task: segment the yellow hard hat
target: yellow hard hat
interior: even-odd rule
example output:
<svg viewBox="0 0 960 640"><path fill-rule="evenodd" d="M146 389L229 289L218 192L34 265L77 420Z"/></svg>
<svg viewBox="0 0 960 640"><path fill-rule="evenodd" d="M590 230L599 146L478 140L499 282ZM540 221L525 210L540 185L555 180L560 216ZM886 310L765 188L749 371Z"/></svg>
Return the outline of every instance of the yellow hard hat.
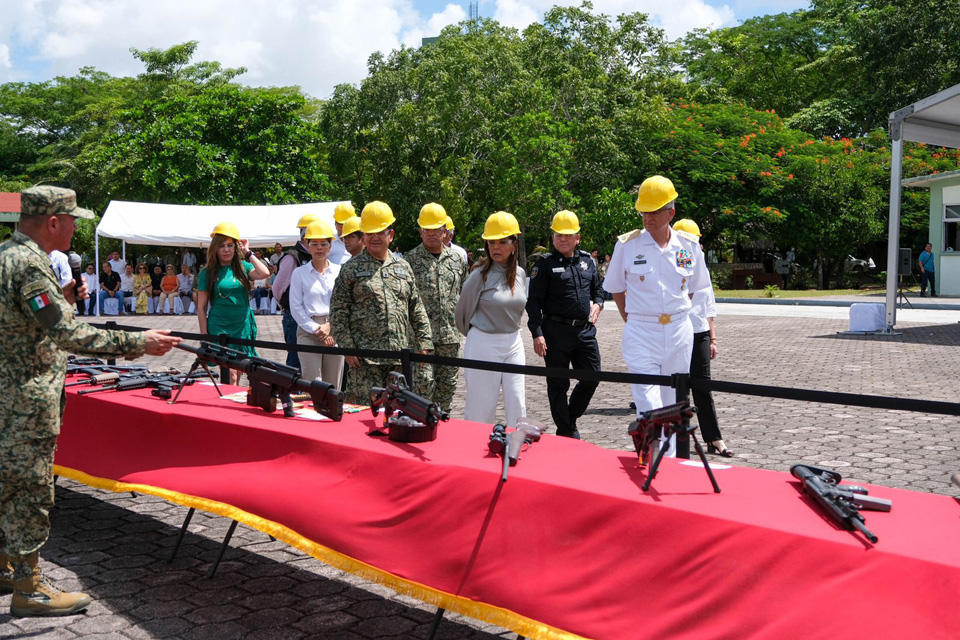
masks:
<svg viewBox="0 0 960 640"><path fill-rule="evenodd" d="M440 204L431 202L423 206L419 214L418 223L421 228L426 229L437 229L445 226L448 219L445 209Z"/></svg>
<svg viewBox="0 0 960 640"><path fill-rule="evenodd" d="M240 240L240 235L237 226L231 222L222 222L217 224L210 236L212 238L216 235L222 235L238 241Z"/></svg>
<svg viewBox="0 0 960 640"><path fill-rule="evenodd" d="M676 221L672 227L676 231L698 238L702 235L697 223L690 219L687 218Z"/></svg>
<svg viewBox="0 0 960 640"><path fill-rule="evenodd" d="M395 218L391 209L386 203L379 201L372 201L364 206L361 215L360 230L366 234L372 234L381 232L388 228L395 222Z"/></svg>
<svg viewBox="0 0 960 640"><path fill-rule="evenodd" d="M638 212L653 212L658 210L677 198L678 196L673 184L670 180L662 176L656 175L644 180L639 189L637 200L635 207Z"/></svg>
<svg viewBox="0 0 960 640"><path fill-rule="evenodd" d="M449 231L455 230L455 226L453 221L451 217L447 216L445 224L446 229Z"/></svg>
<svg viewBox="0 0 960 640"><path fill-rule="evenodd" d="M494 240L522 234L521 233L517 219L510 213L503 211L499 211L489 216L485 224L482 239L487 240Z"/></svg>
<svg viewBox="0 0 960 640"><path fill-rule="evenodd" d="M567 235L579 233L580 227L578 217L572 212L568 210L562 210L555 214L552 221L551 229L554 233Z"/></svg>
<svg viewBox="0 0 960 640"><path fill-rule="evenodd" d="M310 223L306 228L304 239L308 240L317 239L332 239L335 235L333 228L325 221L321 220L317 220Z"/></svg>
<svg viewBox="0 0 960 640"><path fill-rule="evenodd" d="M311 223L319 219L319 215L314 213L309 213L303 215L299 220L297 224L297 228L304 229Z"/></svg>
<svg viewBox="0 0 960 640"><path fill-rule="evenodd" d="M360 228L361 220L359 216L355 216L350 218L343 223L341 237L345 237L355 233L360 232Z"/></svg>
<svg viewBox="0 0 960 640"><path fill-rule="evenodd" d="M349 202L341 202L336 207L334 213L334 218L337 223L344 224L349 218L357 216L353 205Z"/></svg>

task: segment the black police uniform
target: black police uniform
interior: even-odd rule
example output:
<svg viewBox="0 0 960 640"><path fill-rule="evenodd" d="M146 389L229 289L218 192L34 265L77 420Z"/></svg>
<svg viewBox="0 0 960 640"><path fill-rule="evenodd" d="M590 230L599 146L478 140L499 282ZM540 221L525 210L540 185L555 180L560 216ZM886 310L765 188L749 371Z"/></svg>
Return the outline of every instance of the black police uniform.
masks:
<svg viewBox="0 0 960 640"><path fill-rule="evenodd" d="M600 277L595 264L588 253L579 250L569 259L555 250L539 259L532 270L527 302L528 326L534 339L543 335L548 350L544 359L545 366L599 371L601 366L595 326L589 321L591 302L603 306L603 294ZM598 385L596 381L579 381L567 400L570 379L547 377L547 390L552 416L558 430L558 435L579 438L576 421L585 412Z"/></svg>

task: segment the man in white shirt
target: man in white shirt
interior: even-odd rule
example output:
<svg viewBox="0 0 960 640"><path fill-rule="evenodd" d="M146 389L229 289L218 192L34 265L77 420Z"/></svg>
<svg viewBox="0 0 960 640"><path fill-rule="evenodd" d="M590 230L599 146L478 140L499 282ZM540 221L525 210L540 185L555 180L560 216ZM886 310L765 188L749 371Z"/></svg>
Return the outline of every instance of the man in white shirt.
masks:
<svg viewBox="0 0 960 640"><path fill-rule="evenodd" d="M693 330L688 317L693 292L710 287L711 283L705 260L699 244L672 231L670 224L674 218L677 193L671 181L661 176L654 176L642 182L635 207L643 216L643 230L636 230L619 237L603 286L612 295L625 325L622 340L622 355L631 373L666 376L676 373L688 373L693 345ZM638 417L646 411L676 403L676 391L671 387L635 383L632 387Z"/></svg>
<svg viewBox="0 0 960 640"><path fill-rule="evenodd" d="M88 264L84 272L81 276L86 285L90 297L87 301L86 310L86 315L90 316L95 314L95 309L98 308L98 303L100 295L100 288L99 277L93 264Z"/></svg>
<svg viewBox="0 0 960 640"><path fill-rule="evenodd" d="M115 251L110 256L108 260L110 264L113 271L118 274L123 274L125 269L126 263L120 256L120 253Z"/></svg>
<svg viewBox="0 0 960 640"><path fill-rule="evenodd" d="M342 202L336 206L334 214L336 237L332 243L328 258L330 262L337 265L341 265L347 261L351 256L347 250L343 240L343 226L346 221L356 216L355 210L352 204L348 202Z"/></svg>
<svg viewBox="0 0 960 640"><path fill-rule="evenodd" d="M59 250L53 250L48 255L53 269L62 288L68 286L73 279L67 255Z"/></svg>
<svg viewBox="0 0 960 640"><path fill-rule="evenodd" d="M185 314L189 312L191 302L195 302L194 281L194 277L191 273L188 265L185 262L181 267L181 273L177 276L179 284L178 287L178 294L181 300Z"/></svg>
<svg viewBox="0 0 960 640"><path fill-rule="evenodd" d="M197 259L192 250L188 249L185 249L181 258L181 266L187 266L189 273L193 273L196 263Z"/></svg>
<svg viewBox="0 0 960 640"><path fill-rule="evenodd" d="M133 282L134 274L132 265L126 264L123 271L120 274L120 290L124 297L124 305L129 307L132 313L135 302L133 294Z"/></svg>

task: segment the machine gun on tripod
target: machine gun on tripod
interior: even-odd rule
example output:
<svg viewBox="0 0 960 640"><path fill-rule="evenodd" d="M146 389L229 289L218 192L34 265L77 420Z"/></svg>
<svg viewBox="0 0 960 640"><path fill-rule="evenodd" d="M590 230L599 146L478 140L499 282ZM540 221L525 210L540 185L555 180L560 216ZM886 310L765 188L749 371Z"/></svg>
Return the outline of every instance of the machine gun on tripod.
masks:
<svg viewBox="0 0 960 640"><path fill-rule="evenodd" d="M696 427L690 421L697 409L686 402L682 402L645 412L628 426L628 433L632 438L642 466L649 465L647 477L642 487L643 491L648 491L652 481L656 475L661 461L669 447L669 436L677 434L678 439L688 437L692 439L696 450L716 494L720 490L700 443L695 434ZM657 446L660 441L661 429L665 437L657 450Z"/></svg>

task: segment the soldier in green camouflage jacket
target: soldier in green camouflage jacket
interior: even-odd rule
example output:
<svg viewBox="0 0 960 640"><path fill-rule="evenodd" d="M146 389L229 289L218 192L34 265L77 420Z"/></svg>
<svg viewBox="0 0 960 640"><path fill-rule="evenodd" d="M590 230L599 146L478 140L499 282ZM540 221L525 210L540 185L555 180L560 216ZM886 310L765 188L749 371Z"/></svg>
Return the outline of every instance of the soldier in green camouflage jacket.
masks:
<svg viewBox="0 0 960 640"><path fill-rule="evenodd" d="M37 552L49 535L49 512L54 502L53 461L64 405L64 379L68 352L136 357L146 353L157 355L168 352L179 340L161 332L132 333L100 330L76 320L73 307L75 294L86 295L85 287L74 289L75 281L62 290L46 255L55 248L67 252L78 218L93 218L93 212L77 207L73 190L42 186L28 189L21 194L21 229L0 246L0 389L0 522L0 590L14 590L11 608L13 615L65 615L83 610L91 599L83 593L62 593L41 577Z"/></svg>
<svg viewBox="0 0 960 640"><path fill-rule="evenodd" d="M338 346L344 348L399 351L410 346L424 354L433 347L430 323L419 295L413 272L406 261L395 256L388 248L394 237L392 210L385 203L374 201L366 205L361 215L361 230L364 234L366 248L342 266L335 284L331 300L331 329ZM347 403L368 404L370 387L385 386L389 372L399 369L399 361L374 359L346 356L345 360L350 367L345 395Z"/></svg>
<svg viewBox="0 0 960 640"><path fill-rule="evenodd" d="M456 326L454 313L467 273L467 265L457 252L444 245L447 215L443 207L436 203L428 203L421 210L418 222L423 243L404 255L404 259L409 263L415 276L420 295L431 323L435 355L456 358L460 356L460 341L461 335ZM435 402L448 412L451 407L457 384L458 367L416 363L414 370L415 378L413 386L415 393Z"/></svg>

